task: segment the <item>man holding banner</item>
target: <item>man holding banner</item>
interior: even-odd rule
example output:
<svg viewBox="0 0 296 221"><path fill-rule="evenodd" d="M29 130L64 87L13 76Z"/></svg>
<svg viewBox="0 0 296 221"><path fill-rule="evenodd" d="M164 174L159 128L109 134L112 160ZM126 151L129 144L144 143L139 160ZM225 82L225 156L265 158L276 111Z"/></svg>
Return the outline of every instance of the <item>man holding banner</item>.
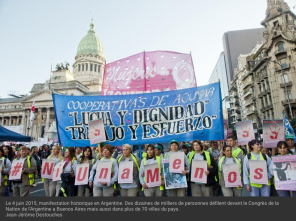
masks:
<svg viewBox="0 0 296 221"><path fill-rule="evenodd" d="M243 181L246 186L248 191L249 191L251 196L270 196L270 184L271 186L270 180L272 177L273 171L271 159L265 154L261 153L262 145L258 140L255 139L249 142L249 147L251 152L244 158L243 167Z"/></svg>
<svg viewBox="0 0 296 221"><path fill-rule="evenodd" d="M14 182L13 191L13 195L16 196L20 196L24 197L25 196L29 196L30 190L31 185L34 183L34 174L37 173L37 168L36 163L34 159L28 155L27 147L23 146L20 149L20 157L18 157L18 159L13 162L10 172L10 178L8 179L14 179L13 184ZM15 179L12 177L20 177L20 179Z"/></svg>
<svg viewBox="0 0 296 221"><path fill-rule="evenodd" d="M135 197L137 196L140 188L139 173L139 169L140 169L139 165L141 165L141 161L138 157L133 155L132 152L132 146L128 144L124 144L122 147L123 153L123 155L118 158L119 169L118 182L120 186L120 195L124 197L124 196ZM131 166L130 166L126 164L131 164Z"/></svg>

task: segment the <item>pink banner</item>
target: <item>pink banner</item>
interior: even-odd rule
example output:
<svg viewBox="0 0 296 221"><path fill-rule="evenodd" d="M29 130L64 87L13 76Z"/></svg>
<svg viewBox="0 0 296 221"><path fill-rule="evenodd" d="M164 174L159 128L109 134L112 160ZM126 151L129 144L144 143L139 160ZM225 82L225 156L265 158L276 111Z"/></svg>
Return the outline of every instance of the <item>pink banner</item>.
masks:
<svg viewBox="0 0 296 221"><path fill-rule="evenodd" d="M250 141L256 138L255 137L252 121L241 121L236 123L236 127L238 143L240 145L247 145L249 141Z"/></svg>
<svg viewBox="0 0 296 221"><path fill-rule="evenodd" d="M225 183L225 187L237 187L242 186L241 178L239 169L239 165L236 163L232 163L234 164L226 164L222 165L223 169L223 174Z"/></svg>
<svg viewBox="0 0 296 221"><path fill-rule="evenodd" d="M86 164L78 164L76 167L75 184L76 185L84 185L88 184L89 172L89 163L84 163Z"/></svg>
<svg viewBox="0 0 296 221"><path fill-rule="evenodd" d="M162 51L156 51L152 52L144 52L119 60L106 65L105 70L102 88L102 95L114 95L137 94L155 92L167 91L197 87L196 82L192 59L191 54L184 54L176 52Z"/></svg>
<svg viewBox="0 0 296 221"><path fill-rule="evenodd" d="M193 159L192 161L191 176L191 181L194 182L202 183L206 184L207 182L207 177L205 173L206 170L207 172L207 161L202 160L202 161Z"/></svg>
<svg viewBox="0 0 296 221"><path fill-rule="evenodd" d="M283 120L263 120L263 146L267 148L276 148L279 141L284 141L285 139L285 129L283 124Z"/></svg>
<svg viewBox="0 0 296 221"><path fill-rule="evenodd" d="M119 163L118 182L119 183L133 183L133 161L124 161Z"/></svg>
<svg viewBox="0 0 296 221"><path fill-rule="evenodd" d="M23 164L24 164L24 160L14 160L12 163L11 169L10 171L9 180L19 180L21 179Z"/></svg>
<svg viewBox="0 0 296 221"><path fill-rule="evenodd" d="M250 174L250 181L251 183L260 184L268 184L267 166L266 161L256 160L249 160Z"/></svg>
<svg viewBox="0 0 296 221"><path fill-rule="evenodd" d="M44 159L42 160L42 164L41 177L43 178L52 179L54 166L55 162L56 161Z"/></svg>
<svg viewBox="0 0 296 221"><path fill-rule="evenodd" d="M169 170L170 173L181 173L185 170L184 165L184 152L170 152L170 156Z"/></svg>

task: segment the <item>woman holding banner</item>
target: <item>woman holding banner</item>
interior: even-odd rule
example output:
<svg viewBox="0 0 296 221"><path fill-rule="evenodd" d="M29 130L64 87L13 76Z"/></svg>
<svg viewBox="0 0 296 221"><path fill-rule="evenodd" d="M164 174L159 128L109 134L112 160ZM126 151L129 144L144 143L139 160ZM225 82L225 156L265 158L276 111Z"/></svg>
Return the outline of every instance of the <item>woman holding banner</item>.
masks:
<svg viewBox="0 0 296 221"><path fill-rule="evenodd" d="M84 148L81 156L78 160L78 164L89 164L89 171L91 171L94 161L93 162L92 152L91 148L88 146ZM79 185L78 187L78 191L77 196L80 197L84 196L89 197L91 192L91 189L89 185Z"/></svg>
<svg viewBox="0 0 296 221"><path fill-rule="evenodd" d="M139 165L141 164L141 160L136 156L135 157L132 153L132 146L128 144L124 144L122 147L123 153L123 155L119 157L117 161L119 165L119 168L124 162L131 161L133 162L133 182L131 183L120 183L120 195L124 197L126 196L131 197L136 197L138 194L140 188L139 173Z"/></svg>
<svg viewBox="0 0 296 221"><path fill-rule="evenodd" d="M7 158L4 157L4 151L2 147L0 147L0 158L1 164L0 171L1 175L0 186L0 197L4 195L4 191L5 189L8 185L8 174L11 167L11 161Z"/></svg>
<svg viewBox="0 0 296 221"><path fill-rule="evenodd" d="M249 191L251 196L270 196L270 184L271 186L270 180L272 177L273 171L271 159L265 154L261 153L262 146L260 142L258 140L254 139L249 142L249 147L251 152L247 155L245 157L243 163L243 181L245 186L246 184L247 191ZM264 177L261 172L262 172L262 168L258 168L261 170L259 172L257 168L251 168L250 165L250 161L265 161L266 163L266 168L264 168L267 172L267 183L269 184L253 183L251 182L250 173L250 169L254 169L254 174L255 172L257 173L256 178L254 175L254 179L260 178Z"/></svg>
<svg viewBox="0 0 296 221"><path fill-rule="evenodd" d="M64 157L64 161L65 163L63 167L63 171L61 175L61 181L58 181L58 184L61 183L60 191L59 192L59 196L74 196L75 192L74 188L75 180L76 169L77 161L75 155L75 149L72 147L68 147L65 152ZM61 182L62 180L62 184Z"/></svg>
<svg viewBox="0 0 296 221"><path fill-rule="evenodd" d="M61 181L57 186L57 182L59 181L52 181L52 179L43 178L42 180L44 184L44 188L46 196L55 197L53 196L58 196L61 185ZM55 165L59 162L63 161L62 152L61 147L59 146L53 146L51 155L46 159L51 160L55 162Z"/></svg>
<svg viewBox="0 0 296 221"><path fill-rule="evenodd" d="M93 196L102 196L107 197L114 196L114 191L116 187L115 181L116 182L118 178L118 165L115 159L111 157L113 150L112 146L108 144L106 144L103 148L103 157L99 160L97 160L90 173L89 182L89 186L92 187L93 185ZM100 162L111 162L111 175L110 182L98 182L97 180L98 176L99 176L104 172L105 168L100 168ZM101 169L101 172L98 171L98 169Z"/></svg>
<svg viewBox="0 0 296 221"><path fill-rule="evenodd" d="M209 152L205 151L203 151L203 146L200 140L195 140L192 142L193 150L193 151L189 153L189 157L188 155L189 160L190 170L192 170L192 160L205 161L207 162L207 169L205 172L206 177L207 175L207 179L206 184L201 183L191 182L191 186L192 196L210 196L211 192L211 187L215 185L215 177L217 174L217 167L216 163L214 159L210 154ZM191 180L191 173L189 176L190 182Z"/></svg>
<svg viewBox="0 0 296 221"><path fill-rule="evenodd" d="M283 162L273 162L273 163L275 166L274 171L276 171L276 176L278 177L279 181L288 181L285 170L286 171L290 166L290 170L292 167L290 163L286 163L286 167L282 168ZM279 141L277 145L279 155L276 156L288 156L293 154L293 152L289 149L288 144L284 141ZM275 187L279 196L287 197L291 196L291 192L292 194L292 196L296 196L296 191L283 190L277 190L277 189L275 184Z"/></svg>
<svg viewBox="0 0 296 221"><path fill-rule="evenodd" d="M171 152L178 152L179 150L179 145L177 141L176 140L172 140L170 143L170 152L168 152L166 153L164 158L166 159L170 159L170 156ZM169 189L169 195L173 197L178 196L185 196L185 188L177 188L175 189ZM183 176L184 175L189 174L190 168L189 162L187 157L184 153L184 155L185 171L182 171Z"/></svg>
<svg viewBox="0 0 296 221"><path fill-rule="evenodd" d="M157 196L158 197L163 196L163 194L164 186L163 188L164 183L162 173L163 164L161 158L157 156L155 156L155 148L153 145L149 144L146 149L147 153L146 157L144 158L143 159L141 163L139 175L140 182L142 185L144 191L144 195L149 197L153 196ZM161 185L159 186L151 187L149 188L146 181L145 166L146 165L151 165L153 164L158 164L159 172L161 183Z"/></svg>
<svg viewBox="0 0 296 221"><path fill-rule="evenodd" d="M218 169L219 183L222 189L223 195L227 197L230 196L230 197L235 196L242 196L242 185L240 185L237 187L226 187L225 182L223 170L223 165L236 164L238 165L240 176L242 171L241 168L241 163L239 159L232 156L232 147L228 145L227 145L223 147L223 157L219 159L218 164ZM235 180L237 177L235 174L234 176ZM239 182L241 183L241 179Z"/></svg>

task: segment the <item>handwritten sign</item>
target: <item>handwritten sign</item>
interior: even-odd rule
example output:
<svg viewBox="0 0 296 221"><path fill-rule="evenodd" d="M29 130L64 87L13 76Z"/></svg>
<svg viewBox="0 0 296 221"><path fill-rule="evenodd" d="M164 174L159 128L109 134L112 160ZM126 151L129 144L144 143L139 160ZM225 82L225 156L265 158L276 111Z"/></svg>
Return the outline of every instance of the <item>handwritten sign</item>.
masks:
<svg viewBox="0 0 296 221"><path fill-rule="evenodd" d="M169 166L170 164L169 171L171 173L181 173L185 170L184 167L184 152L170 152L169 161L170 159Z"/></svg>
<svg viewBox="0 0 296 221"><path fill-rule="evenodd" d="M285 129L283 124L283 120L263 120L263 146L267 148L276 148L279 141L281 141L285 140Z"/></svg>
<svg viewBox="0 0 296 221"><path fill-rule="evenodd" d="M119 168L118 179L118 183L133 183L133 161L124 161L119 163Z"/></svg>
<svg viewBox="0 0 296 221"><path fill-rule="evenodd" d="M267 166L266 161L256 160L249 160L250 174L250 181L251 183L260 184L268 184Z"/></svg>
<svg viewBox="0 0 296 221"><path fill-rule="evenodd" d="M84 185L88 184L89 170L89 163L84 163L86 164L78 164L76 167L75 181L75 185Z"/></svg>
<svg viewBox="0 0 296 221"><path fill-rule="evenodd" d="M48 159L44 159L42 160L42 164L41 177L43 178L52 179L54 167L55 161Z"/></svg>
<svg viewBox="0 0 296 221"><path fill-rule="evenodd" d="M240 172L239 169L239 165L236 163L232 163L234 164L223 164L222 166L223 170L223 174L225 183L225 187L238 187L242 185Z"/></svg>
<svg viewBox="0 0 296 221"><path fill-rule="evenodd" d="M207 177L205 173L206 170L207 172L207 161L201 160L197 160L193 159L192 162L191 178L191 182L206 183L207 183Z"/></svg>
<svg viewBox="0 0 296 221"><path fill-rule="evenodd" d="M153 164L145 165L144 168L145 180L146 184L149 188L157 186L160 186L161 184L160 174L159 167L158 163Z"/></svg>
<svg viewBox="0 0 296 221"><path fill-rule="evenodd" d="M239 145L247 145L249 141L255 139L254 128L253 130L253 125L252 121L241 121L236 123L236 127L238 142Z"/></svg>
<svg viewBox="0 0 296 221"><path fill-rule="evenodd" d="M89 123L89 134L90 144L95 144L100 143L106 141L105 129L104 128L103 119L97 119L99 120L91 121Z"/></svg>

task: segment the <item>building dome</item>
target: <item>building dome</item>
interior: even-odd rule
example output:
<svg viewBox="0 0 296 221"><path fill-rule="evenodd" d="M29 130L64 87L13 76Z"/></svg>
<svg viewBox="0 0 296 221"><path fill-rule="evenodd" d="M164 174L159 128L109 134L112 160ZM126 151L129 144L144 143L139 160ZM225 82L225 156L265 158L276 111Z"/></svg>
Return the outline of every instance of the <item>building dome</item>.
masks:
<svg viewBox="0 0 296 221"><path fill-rule="evenodd" d="M100 55L98 56L104 57L104 53L101 41L98 38L94 29L94 27L93 20L90 25L90 28L87 35L80 41L77 51L77 53L76 55L89 54Z"/></svg>

